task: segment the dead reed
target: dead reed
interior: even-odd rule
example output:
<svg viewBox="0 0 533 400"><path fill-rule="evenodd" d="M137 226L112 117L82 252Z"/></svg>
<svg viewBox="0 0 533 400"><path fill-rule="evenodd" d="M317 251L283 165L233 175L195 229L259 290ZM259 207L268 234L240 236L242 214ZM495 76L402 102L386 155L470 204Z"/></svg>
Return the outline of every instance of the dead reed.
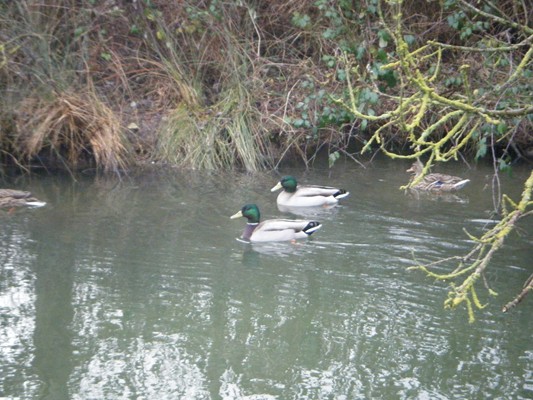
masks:
<svg viewBox="0 0 533 400"><path fill-rule="evenodd" d="M22 102L18 111L17 124L18 137L17 148L23 158L29 161L42 158L57 164L62 164L68 168L86 167L90 166L102 169L106 172L118 172L126 167L127 163L126 149L124 142L121 123L114 112L91 92L68 92L54 93L53 97L49 102L40 97L31 97Z"/></svg>

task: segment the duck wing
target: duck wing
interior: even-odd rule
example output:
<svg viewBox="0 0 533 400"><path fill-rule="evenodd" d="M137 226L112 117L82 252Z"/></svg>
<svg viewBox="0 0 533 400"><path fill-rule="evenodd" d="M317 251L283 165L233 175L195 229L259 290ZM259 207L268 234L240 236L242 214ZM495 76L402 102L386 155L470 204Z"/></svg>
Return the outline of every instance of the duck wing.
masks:
<svg viewBox="0 0 533 400"><path fill-rule="evenodd" d="M441 191L449 191L458 190L465 186L470 180L461 178L460 177L443 174L435 173L426 175L421 182L416 186L419 188L424 190Z"/></svg>
<svg viewBox="0 0 533 400"><path fill-rule="evenodd" d="M252 242L263 241L288 241L301 238L304 238L310 235L321 227L320 223L316 221L279 219L262 221L254 230L250 239Z"/></svg>
<svg viewBox="0 0 533 400"><path fill-rule="evenodd" d="M309 197L318 196L322 196L327 197L332 196L338 199L345 197L350 193L345 190L333 187L326 186L312 185L308 185L304 186L299 186L295 194L296 196Z"/></svg>
<svg viewBox="0 0 533 400"><path fill-rule="evenodd" d="M31 192L17 190L11 189L0 189L0 198L9 198L20 199L27 198L31 196Z"/></svg>
<svg viewBox="0 0 533 400"><path fill-rule="evenodd" d="M266 220L260 223L256 230L271 231L290 229L297 231L303 231L311 222L315 222L317 221L301 220L279 219L272 219L270 220Z"/></svg>

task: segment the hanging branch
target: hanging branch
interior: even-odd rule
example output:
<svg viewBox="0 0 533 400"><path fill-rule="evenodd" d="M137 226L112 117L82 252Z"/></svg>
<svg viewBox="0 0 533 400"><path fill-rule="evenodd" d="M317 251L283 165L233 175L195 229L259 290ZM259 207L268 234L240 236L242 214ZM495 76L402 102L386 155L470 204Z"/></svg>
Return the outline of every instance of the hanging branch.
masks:
<svg viewBox="0 0 533 400"><path fill-rule="evenodd" d="M343 107L357 118L374 122L378 126L361 151L369 151L373 145L378 144L382 152L391 158L416 159L424 155L428 157L422 173L401 190L413 187L428 173L432 162L443 162L457 158L460 150L473 143L480 127L489 125L496 129L505 118L524 117L533 112L531 104L512 108L498 109L496 100L493 105L487 100L489 95L498 100L506 90L519 79L530 65L533 57L532 30L524 26L481 11L462 0L461 4L480 15L522 30L529 37L516 45L486 48L475 50L490 53L510 52L529 45L528 51L515 53L522 57L500 82L495 82L484 96L476 96L476 91L468 77L468 72L473 66L464 63L459 69L464 82L464 93L447 96L439 84L442 79L441 63L442 51L452 47L436 42L429 42L417 49L409 49L402 32L402 0L386 2L393 7L393 27L386 22L379 2L378 11L382 25L394 40L398 60L382 66L381 70L395 70L402 81L398 96L387 96L392 105L388 111L378 115L369 115L360 110L358 101L360 86L365 85L365 81L358 68L355 60L345 53L341 60L348 72L346 78L349 100L331 99L337 104ZM490 295L497 295L487 285L484 274L495 253L503 246L505 240L513 230L519 220L533 212L529 210L532 206L533 171L525 183L520 203L514 203L507 195L503 196L503 219L479 238L464 232L476 244L464 257L451 257L428 264L419 264L410 268L423 271L434 279L452 281L452 286L444 307L455 308L464 302L468 311L470 322L474 321L474 308L483 309L476 292L476 285L481 277ZM384 132L391 127L406 134L412 150L409 154L400 154L386 148ZM533 277L529 278L521 293L511 302L504 307L504 312L518 304L533 287ZM435 273L430 270L434 265L459 261L453 272L444 274ZM424 65L433 61L435 68L424 73ZM431 113L440 116L436 121L428 122L426 117ZM454 51L470 52L470 48L455 46ZM438 131L445 131L444 136L434 135ZM378 95L384 95L376 89Z"/></svg>
<svg viewBox="0 0 533 400"><path fill-rule="evenodd" d="M533 105L527 105L521 108L493 109L482 104L483 97L474 98L471 85L465 78L465 85L468 86L467 96L448 97L440 93L438 86L442 52L444 48L453 48L458 51L470 52L470 47L453 46L431 41L417 49L410 50L404 39L402 29L402 1L395 1L397 8L393 17L395 24L394 29L386 22L382 12L380 2L379 13L382 24L394 40L399 59L381 67L382 71L395 69L407 83L401 87L401 95L397 97L389 96L397 104L388 111L379 115L366 114L359 110L358 98L359 90L352 77L363 84L363 79L355 62L345 53L340 60L345 66L349 102L336 98L331 99L357 118L370 121L380 125L362 149L362 153L369 151L374 144L378 144L383 152L392 158L415 159L425 154L433 153L435 161L446 161L457 158L459 151L472 142L472 138L482 124L497 126L501 123L503 118L524 117L533 112ZM493 87L494 92L501 93L520 77L533 58L533 48L531 44L533 36L528 28L505 19L505 23L519 28L530 35L518 45L477 49L484 52L509 52L524 46L530 46L507 79ZM412 146L416 151L406 155L396 153L385 148L384 130L394 127L407 133ZM435 141L430 139L431 134L449 123L454 123L453 128L442 139ZM422 65L430 61L435 58L435 70L426 76L422 71ZM424 127L425 118L429 112L443 115L438 120ZM464 79L472 66L465 64L459 68ZM501 22L503 18L479 12L484 16ZM436 51L426 54L432 47L436 47ZM413 187L417 182L410 182L407 187ZM472 11L479 11L474 7L468 6ZM429 166L420 177L429 171Z"/></svg>
<svg viewBox="0 0 533 400"><path fill-rule="evenodd" d="M485 271L495 252L500 249L504 242L519 220L532 212L527 209L533 206L531 199L533 188L533 170L526 182L520 202L516 204L508 197L504 195L504 201L512 208L511 212L504 206L502 219L491 229L478 238L466 232L470 239L477 243L468 254L461 258L459 263L454 272L447 274L439 274L429 271L435 263L424 265L419 265L409 268L423 271L430 276L438 280L454 280L465 274L470 273L459 286L453 286L445 303L445 307L454 308L466 301L470 322L474 321L473 305L480 309L484 308L479 301L475 289L475 284ZM518 304L533 286L532 277L530 277L524 286L525 288L515 300L504 307L504 312ZM441 262L450 261L457 258L449 258ZM490 294L497 294L489 289Z"/></svg>
<svg viewBox="0 0 533 400"><path fill-rule="evenodd" d="M533 290L533 273L526 281L523 289L512 301L508 303L502 308L502 312L506 312L518 305L518 303L519 303L523 300L530 290Z"/></svg>

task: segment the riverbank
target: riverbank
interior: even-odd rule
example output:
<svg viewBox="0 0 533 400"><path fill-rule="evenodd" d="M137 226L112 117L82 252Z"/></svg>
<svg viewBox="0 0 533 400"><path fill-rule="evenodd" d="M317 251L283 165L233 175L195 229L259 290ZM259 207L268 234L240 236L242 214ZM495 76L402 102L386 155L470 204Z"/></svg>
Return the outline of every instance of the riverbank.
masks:
<svg viewBox="0 0 533 400"><path fill-rule="evenodd" d="M244 169L250 171L276 167L282 161L299 160L308 166L320 151L328 154L331 165L342 155L359 161L363 146L370 153L383 150L413 155L413 148L445 139L452 158L480 159L491 156L503 167L532 156L531 107L533 102L530 30L526 21L533 20L532 11L503 6L498 16L452 0L445 7L435 2L415 1L403 4L401 9L372 0L355 5L341 0L298 5L275 0L266 4L209 2L120 1L100 2L52 1L45 4L27 1L1 3L0 120L0 166L28 170L35 165L73 170L91 167L114 173L148 161L195 169ZM465 122L457 112L469 114Z"/></svg>

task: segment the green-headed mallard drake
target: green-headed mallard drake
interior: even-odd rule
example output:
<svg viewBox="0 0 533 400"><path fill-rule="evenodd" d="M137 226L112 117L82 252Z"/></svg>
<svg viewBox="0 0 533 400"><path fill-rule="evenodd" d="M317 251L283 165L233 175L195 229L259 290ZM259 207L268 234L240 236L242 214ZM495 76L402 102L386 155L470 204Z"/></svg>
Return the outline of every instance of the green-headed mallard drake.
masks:
<svg viewBox="0 0 533 400"><path fill-rule="evenodd" d="M0 189L0 208L11 208L24 206L33 207L43 207L46 203L39 200L32 196L31 192L9 189Z"/></svg>
<svg viewBox="0 0 533 400"><path fill-rule="evenodd" d="M285 241L292 241L297 239L306 238L322 226L318 221L302 220L272 219L260 222L260 213L256 204L247 204L238 212L231 217L232 219L240 217L245 217L248 221L241 237L244 240L252 242Z"/></svg>
<svg viewBox="0 0 533 400"><path fill-rule="evenodd" d="M439 192L450 192L462 189L462 188L471 180L445 174L435 173L429 173L423 177L419 183L412 187L412 189L424 191ZM421 175L424 167L421 161L417 159L407 171L412 174L411 182Z"/></svg>
<svg viewBox="0 0 533 400"><path fill-rule="evenodd" d="M349 195L346 190L332 187L312 185L298 185L296 179L292 176L285 176L270 190L273 192L283 188L283 191L277 196L277 205L287 207L310 207L334 205L341 199Z"/></svg>

